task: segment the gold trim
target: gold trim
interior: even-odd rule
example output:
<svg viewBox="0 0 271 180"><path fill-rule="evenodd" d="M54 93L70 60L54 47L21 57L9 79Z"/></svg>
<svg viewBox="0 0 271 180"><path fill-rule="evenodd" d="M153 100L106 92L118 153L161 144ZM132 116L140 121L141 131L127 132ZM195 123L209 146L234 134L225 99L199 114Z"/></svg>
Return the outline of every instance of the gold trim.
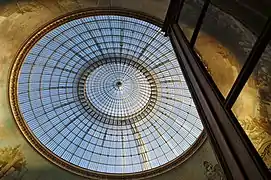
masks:
<svg viewBox="0 0 271 180"><path fill-rule="evenodd" d="M72 12L54 19L40 28L31 35L19 50L13 63L9 76L9 86L8 90L10 105L16 123L20 130L23 135L27 140L34 148L38 152L46 159L58 166L68 171L84 177L95 179L143 179L153 177L159 175L168 171L180 165L181 164L194 154L205 141L206 139L206 134L204 130L196 141L187 151L177 158L159 167L144 171L136 173L115 174L105 173L98 172L85 169L74 165L64 160L53 154L50 150L43 146L31 131L27 124L25 122L19 108L18 101L17 89L18 83L18 79L23 61L28 53L36 42L40 39L47 33L53 29L67 22L80 18L97 15L116 15L132 17L140 19L149 22L158 26L162 28L162 21L156 18L141 12L133 11L127 9L119 8L88 8Z"/></svg>

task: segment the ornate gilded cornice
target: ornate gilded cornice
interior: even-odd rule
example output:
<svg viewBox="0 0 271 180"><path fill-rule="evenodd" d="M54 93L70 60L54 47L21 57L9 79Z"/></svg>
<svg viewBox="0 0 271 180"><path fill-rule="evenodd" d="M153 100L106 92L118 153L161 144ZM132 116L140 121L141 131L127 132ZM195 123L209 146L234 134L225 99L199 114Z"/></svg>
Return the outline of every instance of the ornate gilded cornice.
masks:
<svg viewBox="0 0 271 180"><path fill-rule="evenodd" d="M20 73L20 69L23 63L25 58L28 53L38 40L39 40L47 33L53 29L65 23L75 19L97 15L115 15L132 17L140 19L151 23L161 27L162 25L162 21L156 18L143 13L124 9L116 8L104 9L106 8L88 8L90 9L85 9L66 14L55 19L44 25L32 34L25 42L19 50L14 61L10 72L9 81L9 96L10 106L15 120L20 130L29 143L33 146L35 150L39 153L45 158L51 162L64 169L71 172L84 177L96 179L141 179L156 176L172 169L180 165L195 153L205 141L206 135L204 131L202 133L195 143L184 153L176 159L156 168L137 173L117 174L113 174L96 172L81 168L70 163L60 158L53 154L50 150L43 146L31 131L24 119L20 111L18 100L18 78Z"/></svg>

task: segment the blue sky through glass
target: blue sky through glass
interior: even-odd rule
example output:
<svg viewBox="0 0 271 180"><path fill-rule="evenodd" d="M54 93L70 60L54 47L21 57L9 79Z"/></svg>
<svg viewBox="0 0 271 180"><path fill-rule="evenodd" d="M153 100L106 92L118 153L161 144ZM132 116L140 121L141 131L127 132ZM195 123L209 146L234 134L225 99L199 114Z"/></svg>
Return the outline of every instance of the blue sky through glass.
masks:
<svg viewBox="0 0 271 180"><path fill-rule="evenodd" d="M110 173L128 173L144 171L160 166L180 156L196 141L203 129L201 122L168 37L165 37L160 28L147 22L129 17L109 15L105 16L94 16L74 20L64 24L49 32L34 45L25 59L21 69L18 85L19 106L25 120L32 131L39 141L53 153L64 160L80 167L95 171Z"/></svg>

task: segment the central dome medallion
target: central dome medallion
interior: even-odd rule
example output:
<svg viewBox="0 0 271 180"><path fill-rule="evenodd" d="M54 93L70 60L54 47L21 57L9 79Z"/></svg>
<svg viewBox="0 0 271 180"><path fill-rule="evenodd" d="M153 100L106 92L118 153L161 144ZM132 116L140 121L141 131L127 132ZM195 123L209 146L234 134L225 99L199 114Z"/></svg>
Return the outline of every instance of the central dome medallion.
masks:
<svg viewBox="0 0 271 180"><path fill-rule="evenodd" d="M135 59L132 56L123 58L121 57L115 57L112 54L109 58L103 59L91 64L90 65L83 74L80 82L79 88L83 88L79 91L82 102L86 102L86 97L93 111L97 112L101 116L108 118L128 122L126 121L131 121L138 115L148 114L152 108L157 98L157 88L155 80L147 68L148 67L144 67L143 62L139 63L141 61ZM84 94L82 93L84 87ZM147 111L144 114L143 111Z"/></svg>
<svg viewBox="0 0 271 180"><path fill-rule="evenodd" d="M138 13L110 9L112 10L88 10L67 15L60 18L48 24L31 37L22 48L16 59L11 72L10 83L10 98L12 110L17 124L29 142L45 157L56 164L70 171L87 177L102 178L118 178L125 176L130 178L151 176L158 174L175 166L187 158L199 145L198 140L201 140L203 128L169 38L165 37L158 24L156 19Z"/></svg>

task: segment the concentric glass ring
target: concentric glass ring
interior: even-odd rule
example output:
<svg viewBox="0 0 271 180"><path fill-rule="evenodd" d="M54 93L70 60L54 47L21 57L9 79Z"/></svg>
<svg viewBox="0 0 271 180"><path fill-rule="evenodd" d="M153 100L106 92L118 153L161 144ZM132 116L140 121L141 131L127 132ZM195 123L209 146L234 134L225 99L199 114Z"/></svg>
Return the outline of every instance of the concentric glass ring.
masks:
<svg viewBox="0 0 271 180"><path fill-rule="evenodd" d="M169 39L163 35L161 28L148 22L129 17L113 15L98 15L96 16L84 17L67 22L48 32L31 47L20 68L17 91L19 108L24 120L34 137L53 154L68 164L94 172L115 174L144 172L162 166L175 160L188 150L196 141L203 129L201 122Z"/></svg>
<svg viewBox="0 0 271 180"><path fill-rule="evenodd" d="M90 73L86 81L86 95L89 100L95 108L112 116L119 117L129 117L134 114L138 113L139 111L145 107L149 100L151 95L151 87L149 83L147 78L142 72L135 68L129 65L122 63L108 63L99 67Z"/></svg>

